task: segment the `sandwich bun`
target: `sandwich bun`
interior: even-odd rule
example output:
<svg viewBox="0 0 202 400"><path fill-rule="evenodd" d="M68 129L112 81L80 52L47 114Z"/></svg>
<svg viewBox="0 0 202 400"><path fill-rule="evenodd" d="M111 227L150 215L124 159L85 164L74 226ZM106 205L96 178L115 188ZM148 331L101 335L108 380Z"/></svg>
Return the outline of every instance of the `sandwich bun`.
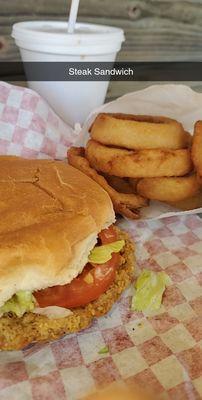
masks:
<svg viewBox="0 0 202 400"><path fill-rule="evenodd" d="M1 215L0 222L0 307L18 291L23 290L34 291L53 286L70 283L83 269L87 261L90 250L95 246L98 233L113 223L115 219L112 203L109 196L98 184L76 169L61 161L43 160L28 160L16 157L0 156L0 211Z"/></svg>

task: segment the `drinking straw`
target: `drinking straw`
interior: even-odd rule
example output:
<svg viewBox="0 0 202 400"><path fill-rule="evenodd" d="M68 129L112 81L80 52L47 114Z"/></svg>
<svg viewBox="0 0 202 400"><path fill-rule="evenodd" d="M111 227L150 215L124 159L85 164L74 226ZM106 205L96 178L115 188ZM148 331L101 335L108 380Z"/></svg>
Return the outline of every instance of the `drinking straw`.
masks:
<svg viewBox="0 0 202 400"><path fill-rule="evenodd" d="M81 0L72 0L71 5L69 18L68 27L68 33L70 34L74 33L76 21L77 19L78 10L79 6L79 1Z"/></svg>

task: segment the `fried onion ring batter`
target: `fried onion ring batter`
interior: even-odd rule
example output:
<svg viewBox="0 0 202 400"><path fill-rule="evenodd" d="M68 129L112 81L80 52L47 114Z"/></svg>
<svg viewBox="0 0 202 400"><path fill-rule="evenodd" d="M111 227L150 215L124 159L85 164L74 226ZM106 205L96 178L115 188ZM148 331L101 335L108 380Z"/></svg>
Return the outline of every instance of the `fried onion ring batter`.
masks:
<svg viewBox="0 0 202 400"><path fill-rule="evenodd" d="M156 200L166 202L177 202L196 195L199 192L200 188L196 175L185 177L172 177L166 178L168 177L156 178L145 178L140 180L137 185L137 192L144 197L152 200Z"/></svg>
<svg viewBox="0 0 202 400"><path fill-rule="evenodd" d="M195 167L201 184L202 184L202 121L197 121L194 128L194 132L192 148L191 153L193 162Z"/></svg>
<svg viewBox="0 0 202 400"><path fill-rule="evenodd" d="M108 184L105 178L97 173L94 169L90 167L88 160L85 157L85 150L86 149L82 148L73 147L69 149L67 154L68 158L69 164L78 169L85 174L95 181L107 191L112 201L114 206L115 212L120 214L128 218L135 219L139 218L139 214L138 209L147 205L147 200L142 197L138 195L132 194L119 193Z"/></svg>
<svg viewBox="0 0 202 400"><path fill-rule="evenodd" d="M189 149L171 150L152 149L135 151L109 147L103 145L91 139L87 144L85 154L91 166L97 170L107 174L114 175L119 177L144 178L144 177L181 176L185 175L192 170L192 166L191 155Z"/></svg>
<svg viewBox="0 0 202 400"><path fill-rule="evenodd" d="M202 206L202 191L199 191L196 195L185 199L177 202L168 202L168 204L177 209L179 209L183 211L193 210L194 209L201 208Z"/></svg>
<svg viewBox="0 0 202 400"><path fill-rule="evenodd" d="M130 184L129 179L125 178L121 178L111 175L109 175L105 174L104 177L107 181L109 185L117 191L121 193L133 193L135 192L134 187Z"/></svg>
<svg viewBox="0 0 202 400"><path fill-rule="evenodd" d="M173 119L160 116L135 115L114 113L114 114L101 113L96 118L90 129L91 138L105 145L112 146L123 147L127 149L155 149L159 148L164 149L173 149L173 150L185 148L189 146L191 139L191 135L184 131L182 124Z"/></svg>

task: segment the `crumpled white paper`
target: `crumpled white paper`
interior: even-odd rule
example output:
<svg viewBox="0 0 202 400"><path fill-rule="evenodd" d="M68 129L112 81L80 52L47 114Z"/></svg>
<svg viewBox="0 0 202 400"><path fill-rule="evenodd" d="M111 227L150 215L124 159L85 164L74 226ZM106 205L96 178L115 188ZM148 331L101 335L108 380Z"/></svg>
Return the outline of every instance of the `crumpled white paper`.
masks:
<svg viewBox="0 0 202 400"><path fill-rule="evenodd" d="M179 84L166 84L164 85L154 85L142 90L130 93L123 96L114 101L106 104L92 112L87 119L84 124L78 139L76 145L81 146L85 146L89 138L88 130L97 114L101 112L117 112L133 114L141 114L165 116L176 119L183 124L185 130L193 134L194 125L196 121L202 119L202 93L197 93L187 86ZM176 215L191 214L202 213L202 208L199 208L187 211L178 211L170 206L160 202L155 201L151 201L149 207L143 208L141 211L141 219L159 219L164 217L168 217Z"/></svg>

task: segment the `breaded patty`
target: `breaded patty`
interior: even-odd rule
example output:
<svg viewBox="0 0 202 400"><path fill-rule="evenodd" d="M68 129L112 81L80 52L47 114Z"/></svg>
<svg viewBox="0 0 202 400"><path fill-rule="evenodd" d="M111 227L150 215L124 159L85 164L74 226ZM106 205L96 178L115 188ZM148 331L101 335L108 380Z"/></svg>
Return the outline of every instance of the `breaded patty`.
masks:
<svg viewBox="0 0 202 400"><path fill-rule="evenodd" d="M23 317L19 318L13 315L6 315L0 318L0 350L19 350L34 342L44 342L53 340L61 337L68 333L73 333L81 330L89 326L92 321L95 317L99 317L107 313L118 299L120 295L131 282L134 272L134 265L135 261L134 252L134 246L126 233L117 228L119 239L125 239L126 243L121 253L121 261L116 273L116 277L114 282L105 293L104 293L96 300L84 307L80 307L72 310L72 314L64 318L56 319L49 319L48 317L31 313L26 313Z"/></svg>

